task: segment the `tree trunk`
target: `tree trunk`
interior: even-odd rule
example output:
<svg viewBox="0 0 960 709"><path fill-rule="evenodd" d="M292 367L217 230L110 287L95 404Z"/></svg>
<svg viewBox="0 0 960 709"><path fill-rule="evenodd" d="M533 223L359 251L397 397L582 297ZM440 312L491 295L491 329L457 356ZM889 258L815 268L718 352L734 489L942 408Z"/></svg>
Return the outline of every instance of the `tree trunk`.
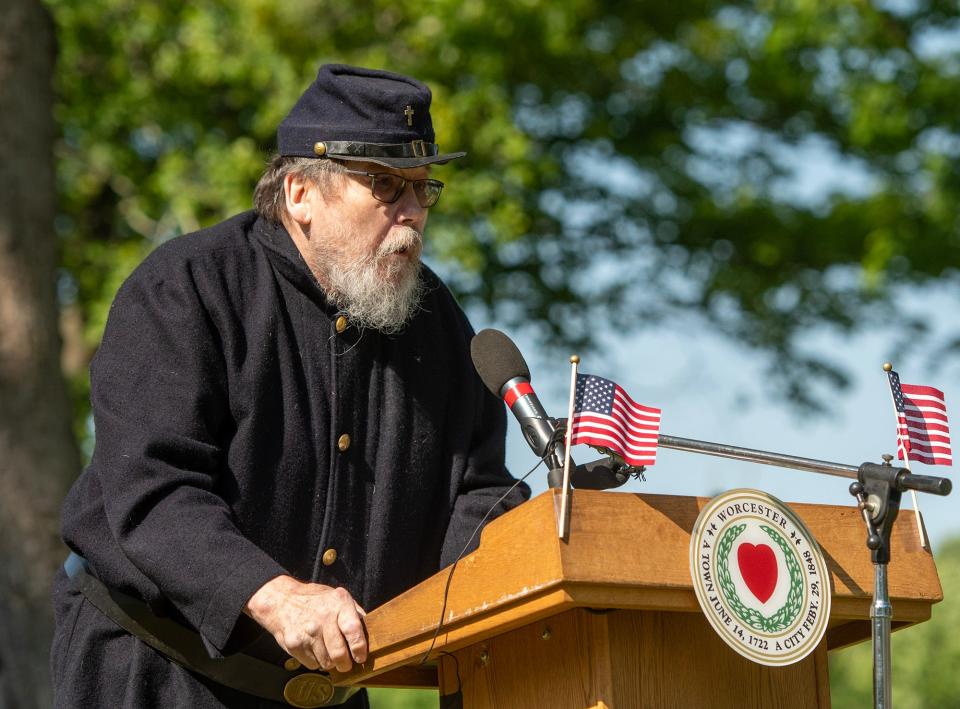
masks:
<svg viewBox="0 0 960 709"><path fill-rule="evenodd" d="M50 15L38 0L5 0L0 15L0 707L49 707L51 695L47 661L52 627L49 593L51 578L65 553L58 534L58 512L63 495L81 463L71 427L69 398L60 367L60 341L56 292L57 242L53 226L55 203L53 160L54 127L52 82L55 53L54 27Z"/></svg>

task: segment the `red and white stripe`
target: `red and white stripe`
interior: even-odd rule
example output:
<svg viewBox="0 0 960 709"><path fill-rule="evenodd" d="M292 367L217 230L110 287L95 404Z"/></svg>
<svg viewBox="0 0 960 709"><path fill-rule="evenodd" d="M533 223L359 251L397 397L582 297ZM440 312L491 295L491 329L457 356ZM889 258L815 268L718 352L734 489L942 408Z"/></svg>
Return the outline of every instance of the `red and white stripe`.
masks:
<svg viewBox="0 0 960 709"><path fill-rule="evenodd" d="M904 411L898 413L898 457L933 465L952 465L952 454L947 413L944 395L942 391L932 387L917 385L901 384L904 402Z"/></svg>

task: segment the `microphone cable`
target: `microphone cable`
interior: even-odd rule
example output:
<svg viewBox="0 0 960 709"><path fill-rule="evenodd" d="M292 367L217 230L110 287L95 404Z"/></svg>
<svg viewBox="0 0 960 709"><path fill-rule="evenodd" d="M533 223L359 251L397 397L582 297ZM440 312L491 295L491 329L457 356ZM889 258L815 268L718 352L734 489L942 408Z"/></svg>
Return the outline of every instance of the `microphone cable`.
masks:
<svg viewBox="0 0 960 709"><path fill-rule="evenodd" d="M467 551L476 536L492 513L504 499L543 464L551 452L547 452L536 465L520 478L515 481L493 504L478 524L449 570L443 595L442 606L438 623L429 647L421 660L418 664L424 665L427 661L434 648L443 624L443 620L447 605L449 591L453 574L457 565ZM460 683L459 670L459 662L457 668L458 692ZM453 656L446 652L442 652L445 654Z"/></svg>

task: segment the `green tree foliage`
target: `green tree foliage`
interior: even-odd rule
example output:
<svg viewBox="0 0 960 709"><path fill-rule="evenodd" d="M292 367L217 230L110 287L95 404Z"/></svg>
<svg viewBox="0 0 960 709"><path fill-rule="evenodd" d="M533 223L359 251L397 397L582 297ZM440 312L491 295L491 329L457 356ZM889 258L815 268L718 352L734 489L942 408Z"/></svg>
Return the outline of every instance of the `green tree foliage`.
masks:
<svg viewBox="0 0 960 709"><path fill-rule="evenodd" d="M435 709L439 704L438 692L434 690L406 690L384 689L370 689L368 693L372 709Z"/></svg>
<svg viewBox="0 0 960 709"><path fill-rule="evenodd" d="M948 709L960 707L960 674L956 671L960 663L960 642L956 633L960 625L960 537L946 542L935 554L945 600L933 607L931 620L914 627L892 633L893 705L903 709ZM834 707L864 707L872 705L872 647L868 642L830 654L831 693ZM897 609L893 603L894 618Z"/></svg>
<svg viewBox="0 0 960 709"><path fill-rule="evenodd" d="M936 0L873 5L842 0L763 0L753 3L672 2L431 0L407 4L384 0L213 0L138 2L131 0L47 0L57 22L61 50L58 78L60 234L65 243L62 294L82 311L87 348L96 347L112 295L130 269L156 244L249 207L252 187L274 143L274 128L323 62L342 61L411 72L435 90L435 122L442 148L469 150L469 159L437 170L449 186L430 226L429 251L466 303L484 305L505 328L533 321L548 339L584 345L598 317L632 330L665 320L702 318L732 338L770 353L774 384L798 402L812 404L802 381L813 373L842 386L845 378L824 355L805 351L799 339L807 328L826 321L843 331L881 319L919 333L924 323L899 315L887 285L956 277L960 240L955 207L960 195L958 117L954 102L960 88L960 54L947 31L956 20L956 5ZM812 201L791 188L792 167L825 152L859 180Z"/></svg>

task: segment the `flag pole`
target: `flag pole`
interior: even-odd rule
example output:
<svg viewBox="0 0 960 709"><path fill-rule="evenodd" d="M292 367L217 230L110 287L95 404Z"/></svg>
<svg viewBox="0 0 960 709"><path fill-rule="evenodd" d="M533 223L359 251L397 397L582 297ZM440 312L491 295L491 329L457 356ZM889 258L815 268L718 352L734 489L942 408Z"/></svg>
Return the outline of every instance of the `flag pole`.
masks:
<svg viewBox="0 0 960 709"><path fill-rule="evenodd" d="M900 434L900 426L899 413L896 407L896 402L891 381L889 376L893 369L892 363L888 362L883 364L883 371L887 373L891 394L891 398L893 403L897 428L897 441L898 449L903 451L904 467L911 472L908 449L903 443L902 437ZM917 496L915 491L910 489L911 499L915 514L915 519L922 548L928 549L929 545L922 519Z"/></svg>
<svg viewBox="0 0 960 709"><path fill-rule="evenodd" d="M566 539L569 532L569 509L570 499L569 495L570 485L570 470L571 456L570 452L572 436L574 405L578 365L581 359L576 355L571 355L569 359L571 366L571 379L566 432L561 500L561 507L558 533L559 539Z"/></svg>

